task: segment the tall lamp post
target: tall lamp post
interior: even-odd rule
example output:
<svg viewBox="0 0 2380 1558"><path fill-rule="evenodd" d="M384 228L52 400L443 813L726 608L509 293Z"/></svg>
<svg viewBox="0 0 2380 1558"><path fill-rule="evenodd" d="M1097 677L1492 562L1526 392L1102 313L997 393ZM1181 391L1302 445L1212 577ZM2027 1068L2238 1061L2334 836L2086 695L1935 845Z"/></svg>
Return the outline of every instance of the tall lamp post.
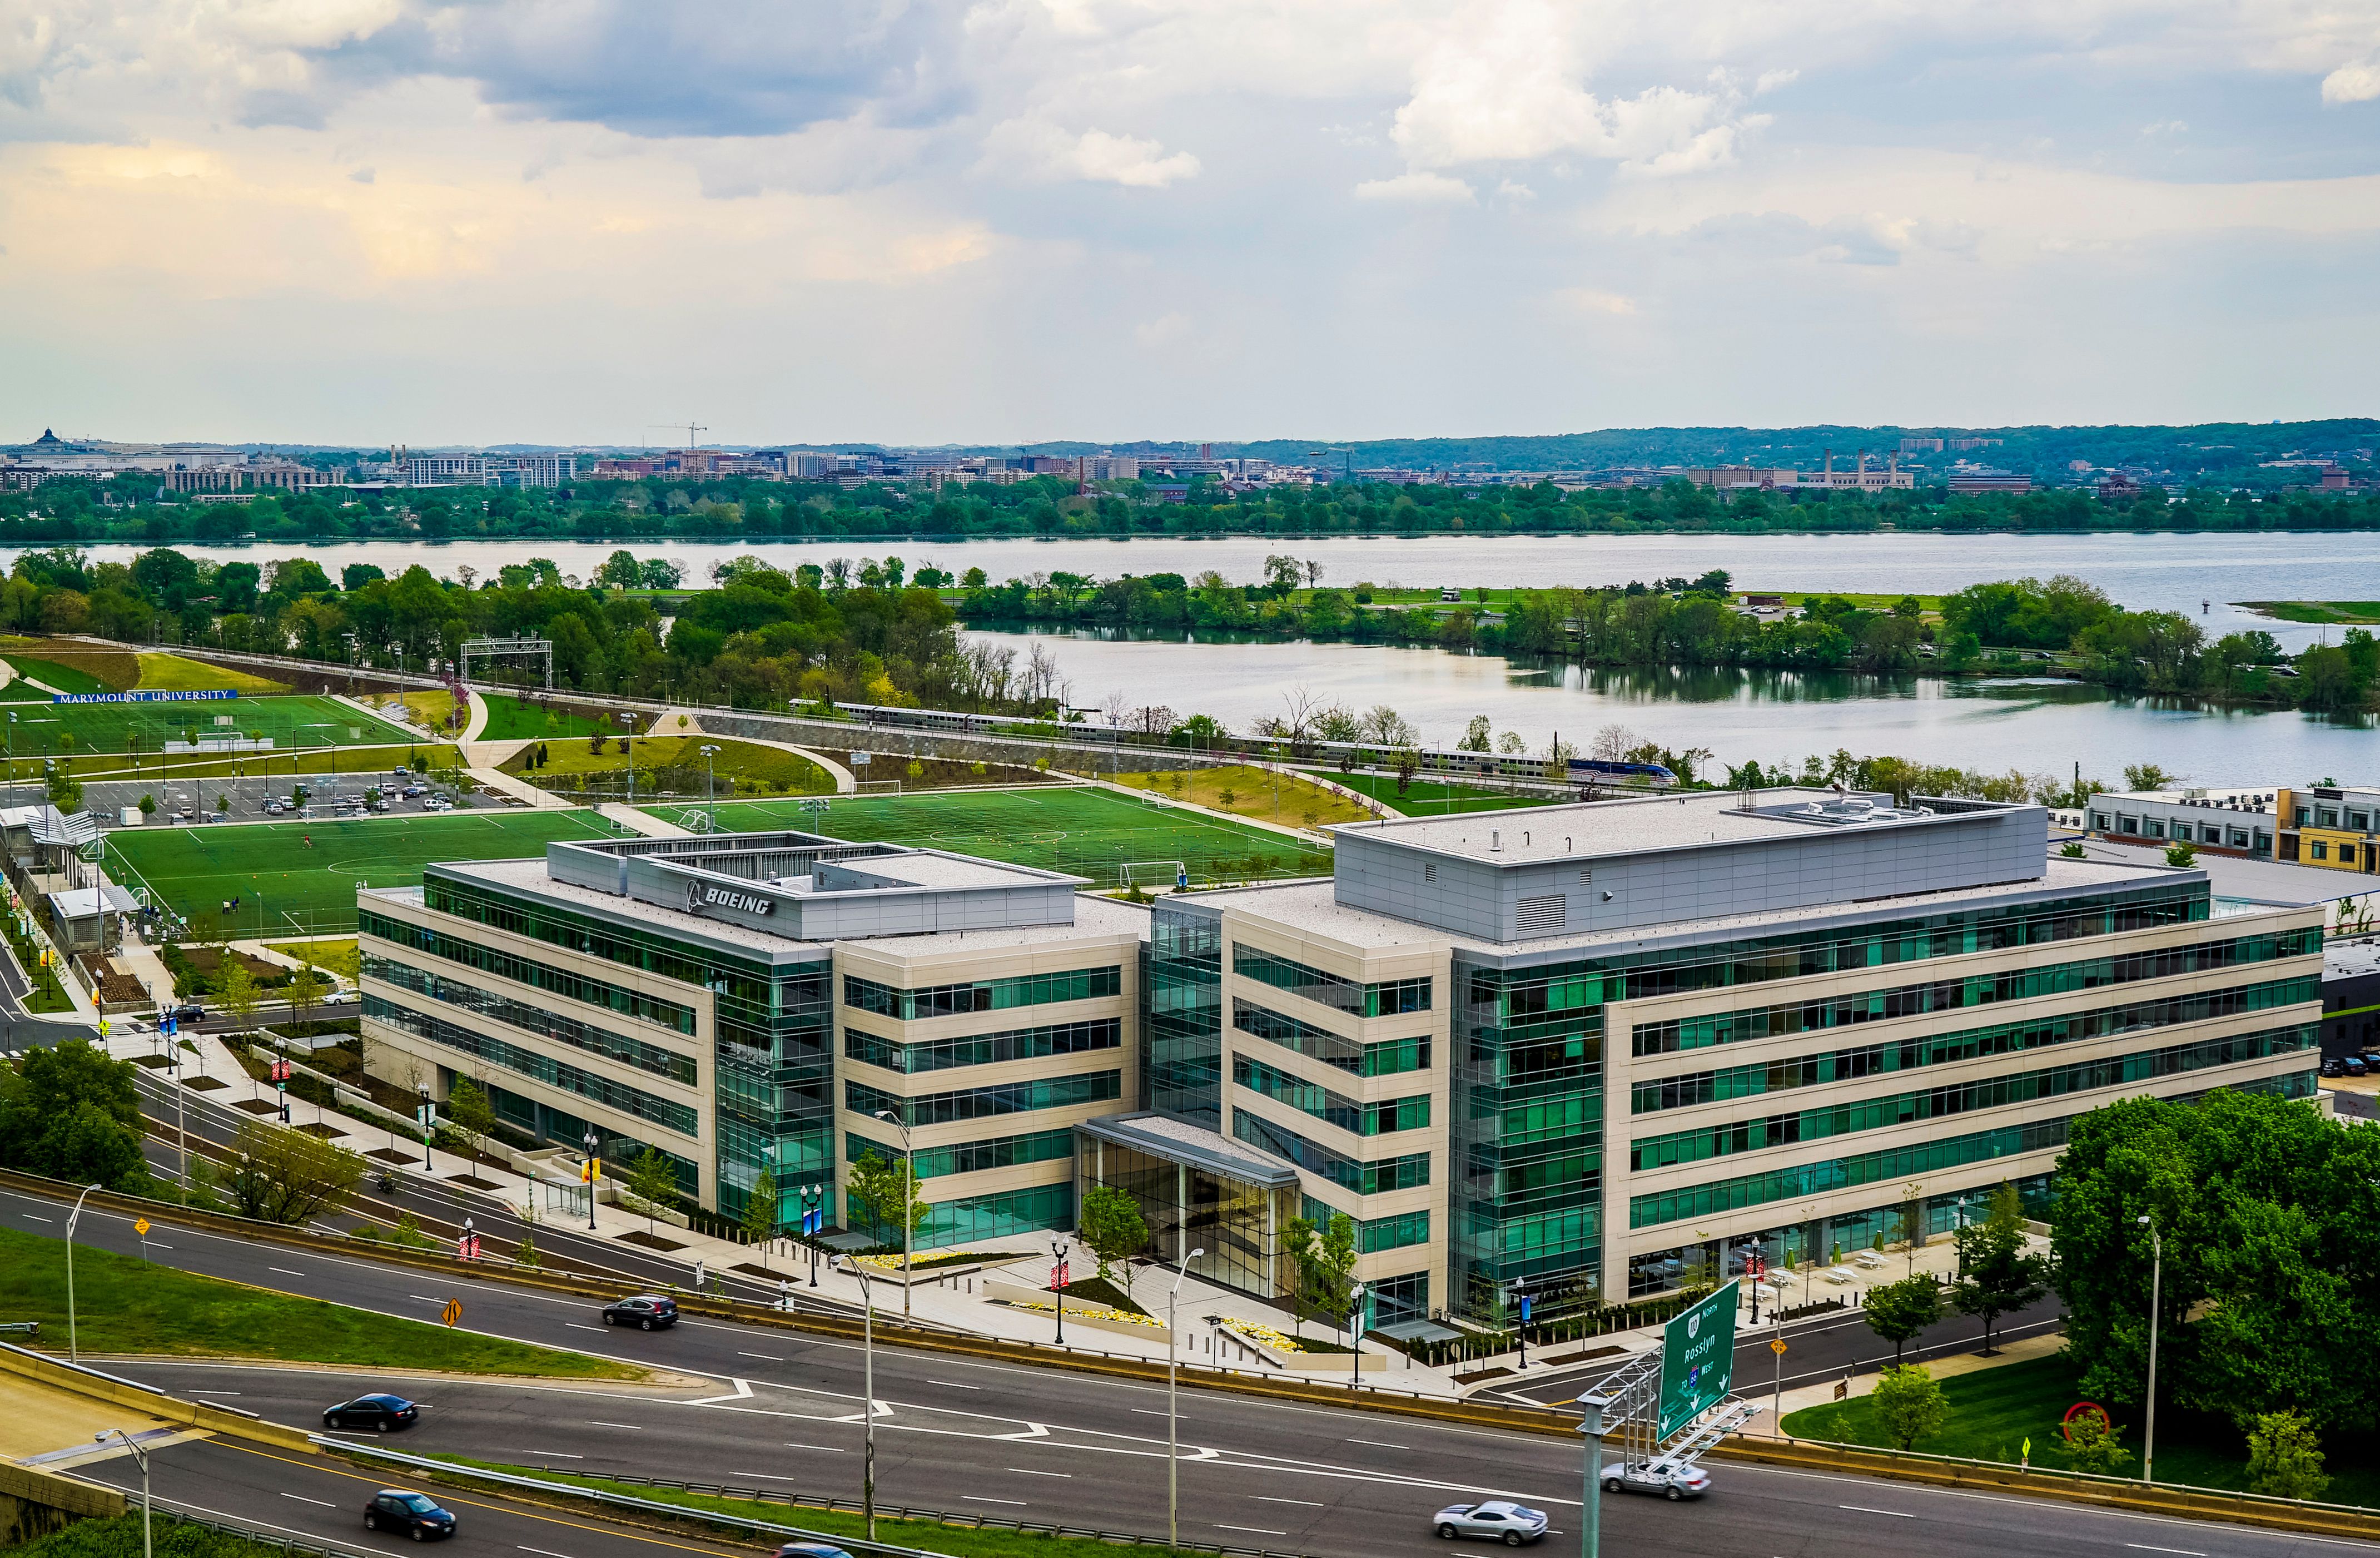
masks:
<svg viewBox="0 0 2380 1558"><path fill-rule="evenodd" d="M2162 1250L2159 1232L2148 1215L2138 1217L2139 1224L2148 1229L2153 1248L2153 1273L2150 1341L2147 1375L2146 1415L2143 1464L2144 1482L2154 1482L2154 1458L2157 1356L2161 1313L2161 1272Z"/></svg>
<svg viewBox="0 0 2380 1558"><path fill-rule="evenodd" d="M425 1175L435 1172L431 1158L432 1125L432 1107L427 1083L417 1083L418 1105L418 1119L423 1134Z"/></svg>
<svg viewBox="0 0 2380 1558"><path fill-rule="evenodd" d="M598 1179L600 1175L600 1138L590 1125L586 1130L582 1138L586 1160L586 1177L589 1203L589 1224L590 1232L596 1231L596 1198Z"/></svg>
<svg viewBox="0 0 2380 1558"><path fill-rule="evenodd" d="M1189 1260L1205 1256L1203 1248L1184 1252L1180 1261L1175 1281L1169 1291L1167 1326L1169 1337L1168 1393L1169 1441L1169 1546L1178 1546L1178 1442L1177 1371L1178 1347L1176 1317L1178 1295Z"/></svg>
<svg viewBox="0 0 2380 1558"><path fill-rule="evenodd" d="M716 745L705 744L699 749L706 761L707 796L710 832L716 833L715 756L720 749Z"/></svg>
<svg viewBox="0 0 2380 1558"><path fill-rule="evenodd" d="M103 1187L95 1183L85 1187L78 1197L66 1225L66 1260L69 1326L69 1361L79 1361L73 1263L74 1241L83 1200L91 1191Z"/></svg>
<svg viewBox="0 0 2380 1558"><path fill-rule="evenodd" d="M804 1232L809 1241L809 1286L818 1288L819 1248L815 1240L825 1224L824 1207L824 1187L815 1183L801 1190L804 1216ZM814 1216L817 1220L814 1225L811 1221Z"/></svg>
<svg viewBox="0 0 2380 1558"><path fill-rule="evenodd" d="M1051 1284L1054 1309L1056 1313L1056 1344L1062 1348L1063 1296L1063 1279L1069 1248L1068 1242L1062 1238L1053 1238L1050 1245L1053 1260Z"/></svg>
<svg viewBox="0 0 2380 1558"><path fill-rule="evenodd" d="M903 1290L905 1321L911 1316L910 1292L912 1285L912 1269L917 1179L908 1125L892 1110L879 1110L875 1118L892 1126L901 1137L903 1156L904 1195L901 1212L904 1237Z"/></svg>
<svg viewBox="0 0 2380 1558"><path fill-rule="evenodd" d="M863 1476L863 1501L868 1540L875 1540L875 1516L873 1502L875 1454L872 1329L872 1288L864 1270L852 1259L839 1255L834 1260L837 1268L857 1278L862 1288L864 1310L864 1354L863 1418L865 1428Z"/></svg>
<svg viewBox="0 0 2380 1558"><path fill-rule="evenodd" d="M1580 1431L1586 1437L1582 1511L1582 1558L1599 1558L1599 1536L1603 1445L1605 1430L1604 1413L1609 1402L1604 1396L1589 1395L1579 1399L1582 1420Z"/></svg>
<svg viewBox="0 0 2380 1558"><path fill-rule="evenodd" d="M136 1459L141 1477L141 1507L143 1526L143 1558L152 1558L150 1457L148 1453L134 1437L118 1429L103 1429L94 1434L94 1442L103 1443L113 1435Z"/></svg>
<svg viewBox="0 0 2380 1558"><path fill-rule="evenodd" d="M1360 1392L1360 1340L1364 1326L1364 1301L1367 1289L1365 1284L1357 1282L1351 1284L1349 1293L1350 1302L1349 1324L1350 1328L1351 1393Z"/></svg>

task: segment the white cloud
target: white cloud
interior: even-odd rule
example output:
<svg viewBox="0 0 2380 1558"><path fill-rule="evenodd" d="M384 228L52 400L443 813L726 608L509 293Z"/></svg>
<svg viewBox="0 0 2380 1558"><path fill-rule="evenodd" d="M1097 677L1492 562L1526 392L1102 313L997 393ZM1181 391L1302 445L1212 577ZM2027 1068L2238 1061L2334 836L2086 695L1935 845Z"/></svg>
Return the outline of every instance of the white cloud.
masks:
<svg viewBox="0 0 2380 1558"><path fill-rule="evenodd" d="M1633 299L1617 293L1584 288L1564 288L1556 293L1558 298L1572 309L1585 312L1624 316L1638 313L1637 306Z"/></svg>
<svg viewBox="0 0 2380 1558"><path fill-rule="evenodd" d="M1469 203L1475 198L1472 187L1460 178L1434 172L1411 172L1403 175L1357 183L1354 190L1356 199L1426 203Z"/></svg>
<svg viewBox="0 0 2380 1558"><path fill-rule="evenodd" d="M2324 78L2321 89L2322 100L2326 103L2360 103L2380 98L2380 52L2341 66Z"/></svg>
<svg viewBox="0 0 2380 1558"><path fill-rule="evenodd" d="M1146 348L1160 349L1173 347L1188 339L1193 331L1187 315L1175 311L1142 323L1135 327L1134 335L1137 344Z"/></svg>
<svg viewBox="0 0 2380 1558"><path fill-rule="evenodd" d="M995 128L987 139L986 164L1030 178L1075 180L1110 183L1134 188L1160 189L1200 173L1200 159L1186 151L1169 154L1160 141L1095 128L1074 134L1044 120L1026 118L1008 121Z"/></svg>

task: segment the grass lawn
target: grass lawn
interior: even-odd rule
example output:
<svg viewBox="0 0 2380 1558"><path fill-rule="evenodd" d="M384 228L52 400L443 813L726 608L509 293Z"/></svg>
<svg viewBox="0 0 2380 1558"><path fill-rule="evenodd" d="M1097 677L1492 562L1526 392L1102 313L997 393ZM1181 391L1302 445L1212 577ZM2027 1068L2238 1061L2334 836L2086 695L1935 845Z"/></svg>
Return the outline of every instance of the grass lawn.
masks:
<svg viewBox="0 0 2380 1558"><path fill-rule="evenodd" d="M541 738L548 761L534 771L526 766L534 749L525 748L502 765L502 772L529 778L608 775L620 780L633 756L642 786L646 772L676 767L704 773L701 747L718 748L710 765L723 793L732 793L739 782L789 794L833 793L832 776L808 759L771 747L727 738L688 736L633 738L633 753L619 751L620 736L604 739L601 754L589 750L590 736ZM618 793L624 785L596 786L607 793ZM698 777L694 790L700 792L706 781Z"/></svg>
<svg viewBox="0 0 2380 1558"><path fill-rule="evenodd" d="M2015 1463L2028 1437L2034 1464L2062 1468L2067 1465L2058 1425L2066 1411L2080 1400L2074 1366L2062 1357L2050 1357L1950 1377L1940 1382L1951 1411L1941 1432L1914 1445L1918 1452ZM2247 1454L2243 1435L2221 1416L2183 1411L2168 1404L2159 1412L2156 1469L2159 1480L2216 1489L2244 1490ZM2328 1502L2380 1505L2380 1434L2338 1432L2323 1436L2332 1484L2322 1497ZM1797 1437L1883 1446L1891 1445L1866 1397L1807 1407L1785 1417L1784 1431ZM2116 1409L2115 1417L2134 1459L2128 1470L2137 1476L2142 1444L2140 1411L2132 1407Z"/></svg>
<svg viewBox="0 0 2380 1558"><path fill-rule="evenodd" d="M6 657L19 676L41 682L58 692L72 694L102 693L122 689L81 668L11 651Z"/></svg>
<svg viewBox="0 0 2380 1558"><path fill-rule="evenodd" d="M482 693L490 715L482 739L492 740L542 738L583 737L599 732L609 733L613 727L603 720L562 710L543 708L516 697Z"/></svg>
<svg viewBox="0 0 2380 1558"><path fill-rule="evenodd" d="M431 689L408 691L401 694L386 695L379 701L379 706L401 705L406 717L422 726L450 734L458 733L468 721L468 705L459 703L446 691ZM397 712L392 707L392 716Z"/></svg>
<svg viewBox="0 0 2380 1558"><path fill-rule="evenodd" d="M432 861L516 858L541 856L552 840L617 836L589 812L576 810L508 810L346 820L126 830L109 834L107 870L120 883L147 886L171 907L209 930L224 900L242 898L232 931L237 934L285 933L293 928L316 933L353 925L358 884L383 887L418 884L422 866Z"/></svg>
<svg viewBox="0 0 2380 1558"><path fill-rule="evenodd" d="M840 1539L865 1539L868 1523L858 1512L834 1511L803 1503L799 1491L754 1500L726 1499L644 1484L451 1455L433 1457L463 1468L476 1467L534 1477L546 1481L648 1499L678 1506L789 1526ZM927 1521L892 1519L879 1515L877 1541L963 1558L1087 1558L1116 1552L1115 1546L1091 1540L941 1525ZM1152 1543L1132 1547L1133 1552L1188 1558L1186 1551ZM739 1479L730 1472L712 1474L730 1486ZM889 1502L880 1488L880 1507Z"/></svg>
<svg viewBox="0 0 2380 1558"><path fill-rule="evenodd" d="M156 779L163 783L213 776L267 776L338 773L352 786L358 781L389 778L389 770L408 763L419 754L435 770L458 761L455 747L418 739L407 744L370 749L344 745L339 748L286 749L224 757L191 754L163 756L149 750L131 757L120 750L67 760L75 776L81 779ZM42 775L41 760L20 758L16 766L18 782L38 781ZM188 797L178 786L174 798L178 805Z"/></svg>
<svg viewBox="0 0 2380 1558"><path fill-rule="evenodd" d="M1182 860L1196 882L1328 874L1330 857L1327 845L1309 844L1236 822L1091 788L1038 788L835 797L823 814L805 810L795 801L722 801L717 809L722 831L798 830L846 839L928 846L1081 875L1102 886L1116 885L1122 863ZM649 809L655 817L674 822L693 807L666 806Z"/></svg>
<svg viewBox="0 0 2380 1558"><path fill-rule="evenodd" d="M615 1380L643 1378L643 1371L613 1361L276 1293L145 1262L140 1258L84 1247L75 1253L75 1280L79 1346L94 1352L177 1356L229 1356L340 1365L401 1367L494 1374ZM45 1343L67 1334L65 1247L61 1240L0 1227L0 1310L12 1320L40 1321Z"/></svg>
<svg viewBox="0 0 2380 1558"><path fill-rule="evenodd" d="M143 1521L135 1498L131 1513L110 1520L80 1520L51 1535L8 1549L14 1558L140 1558L143 1552ZM153 1540L156 1551L167 1558L285 1558L286 1551L280 1542L265 1543L176 1522L161 1508L154 1517Z"/></svg>
<svg viewBox="0 0 2380 1558"><path fill-rule="evenodd" d="M123 756L133 742L142 753L158 754L167 740L190 740L202 734L261 735L274 739L276 753L361 744L403 746L419 740L415 735L323 696L292 695L183 702L55 705L36 711L19 711L12 739L13 756Z"/></svg>
<svg viewBox="0 0 2380 1558"><path fill-rule="evenodd" d="M1395 775L1330 773L1326 777L1374 797L1402 814L1415 816L1527 808L1556 803L1556 797L1512 794L1502 791L1446 783L1416 777L1400 796Z"/></svg>
<svg viewBox="0 0 2380 1558"><path fill-rule="evenodd" d="M1320 787L1275 772L1242 764L1216 768L1113 775L1116 783L1187 801L1220 811L1248 816L1293 827L1364 821L1372 814L1352 801ZM1222 791L1231 790L1232 798L1226 802Z"/></svg>
<svg viewBox="0 0 2380 1558"><path fill-rule="evenodd" d="M2380 602L2253 601L2236 603L2263 615L2288 622L2309 624L2369 624L2380 622Z"/></svg>
<svg viewBox="0 0 2380 1558"><path fill-rule="evenodd" d="M355 938L268 943L273 951L302 962L310 955L315 967L352 980L359 977L359 947Z"/></svg>
<svg viewBox="0 0 2380 1558"><path fill-rule="evenodd" d="M288 693L288 686L243 671L198 662L172 654L144 651L139 654L139 688L144 689L173 690L226 689L259 695Z"/></svg>

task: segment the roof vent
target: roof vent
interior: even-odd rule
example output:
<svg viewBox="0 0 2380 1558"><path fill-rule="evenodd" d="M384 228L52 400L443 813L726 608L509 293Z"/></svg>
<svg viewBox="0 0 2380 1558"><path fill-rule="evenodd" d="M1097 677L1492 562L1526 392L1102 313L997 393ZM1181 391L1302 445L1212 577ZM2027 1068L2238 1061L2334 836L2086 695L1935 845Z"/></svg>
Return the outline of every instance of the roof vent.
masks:
<svg viewBox="0 0 2380 1558"><path fill-rule="evenodd" d="M1500 838L1500 830L1491 830L1490 847L1491 852L1500 852L1501 848Z"/></svg>

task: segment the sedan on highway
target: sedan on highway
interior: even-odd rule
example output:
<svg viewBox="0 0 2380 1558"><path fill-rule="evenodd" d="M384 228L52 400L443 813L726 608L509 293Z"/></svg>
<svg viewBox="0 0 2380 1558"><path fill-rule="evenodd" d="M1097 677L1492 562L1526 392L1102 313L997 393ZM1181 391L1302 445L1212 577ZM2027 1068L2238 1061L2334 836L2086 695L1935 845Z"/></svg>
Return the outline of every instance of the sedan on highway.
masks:
<svg viewBox="0 0 2380 1558"><path fill-rule="evenodd" d="M824 1542L798 1540L781 1545L776 1553L776 1558L851 1558L851 1554L842 1548Z"/></svg>
<svg viewBox="0 0 2380 1558"><path fill-rule="evenodd" d="M363 1515L367 1530L400 1532L418 1541L434 1537L448 1538L455 1534L455 1516L422 1493L383 1489L373 1496Z"/></svg>
<svg viewBox="0 0 2380 1558"><path fill-rule="evenodd" d="M1433 1520L1437 1536L1446 1540L1468 1537L1498 1540L1511 1546L1518 1546L1542 1539L1548 1526L1547 1515L1509 1501L1497 1500L1475 1504L1458 1504L1440 1510Z"/></svg>
<svg viewBox="0 0 2380 1558"><path fill-rule="evenodd" d="M674 1325L679 1317L674 1299L665 1296L639 1295L616 1301L604 1307L601 1312L606 1325L631 1324L647 1331Z"/></svg>
<svg viewBox="0 0 2380 1558"><path fill-rule="evenodd" d="M1614 1462L1603 1467L1603 1487L1607 1492L1633 1491L1658 1494L1672 1502L1703 1495L1710 1486L1711 1478L1698 1464L1657 1459L1646 1463Z"/></svg>
<svg viewBox="0 0 2380 1558"><path fill-rule="evenodd" d="M416 1404L394 1394L375 1393L325 1409L322 1421L326 1430L350 1429L388 1432L416 1424L420 1411Z"/></svg>

